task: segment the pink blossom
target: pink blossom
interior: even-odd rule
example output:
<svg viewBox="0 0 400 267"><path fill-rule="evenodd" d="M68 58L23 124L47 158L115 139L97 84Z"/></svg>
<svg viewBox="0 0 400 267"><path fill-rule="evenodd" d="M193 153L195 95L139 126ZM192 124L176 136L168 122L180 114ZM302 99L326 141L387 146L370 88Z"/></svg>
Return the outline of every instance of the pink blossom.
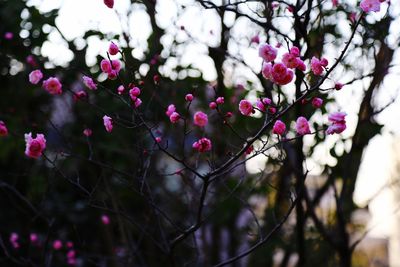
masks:
<svg viewBox="0 0 400 267"><path fill-rule="evenodd" d="M228 118L231 118L233 115L233 113L231 112L227 112L225 116Z"/></svg>
<svg viewBox="0 0 400 267"><path fill-rule="evenodd" d="M291 53L285 53L282 58L282 61L285 66L289 68L297 68L297 67L299 63L297 59L298 59L298 57Z"/></svg>
<svg viewBox="0 0 400 267"><path fill-rule="evenodd" d="M328 128L326 131L326 133L330 135L336 133L338 134L342 132L346 129L346 125L345 116L348 115L344 112L334 112L328 116L328 120L332 123Z"/></svg>
<svg viewBox="0 0 400 267"><path fill-rule="evenodd" d="M256 35L252 37L250 41L252 43L254 43L259 44L260 42L260 40L259 35Z"/></svg>
<svg viewBox="0 0 400 267"><path fill-rule="evenodd" d="M32 138L32 133L28 133L30 134L25 134L25 140L26 144L25 155L32 158L37 158L41 156L43 151L46 147L46 140L43 134L38 134L37 133L36 138Z"/></svg>
<svg viewBox="0 0 400 267"><path fill-rule="evenodd" d="M12 32L7 32L4 34L4 38L8 40L9 40L13 39L14 35Z"/></svg>
<svg viewBox="0 0 400 267"><path fill-rule="evenodd" d="M332 0L332 3L333 7L337 7L338 6L338 2L340 1L336 0Z"/></svg>
<svg viewBox="0 0 400 267"><path fill-rule="evenodd" d="M52 245L53 247L53 249L58 250L60 250L61 249L63 245L61 241L59 240L55 240Z"/></svg>
<svg viewBox="0 0 400 267"><path fill-rule="evenodd" d="M299 58L297 58L297 69L304 72L305 70L306 72L306 66L304 62Z"/></svg>
<svg viewBox="0 0 400 267"><path fill-rule="evenodd" d="M212 145L211 141L207 138L204 137L193 143L192 147L199 152L206 152L211 150L212 149Z"/></svg>
<svg viewBox="0 0 400 267"><path fill-rule="evenodd" d="M156 143L160 143L162 140L162 138L160 137L156 137L155 139Z"/></svg>
<svg viewBox="0 0 400 267"><path fill-rule="evenodd" d="M119 50L119 48L115 43L111 42L109 46L109 47L108 51L110 55L114 55L118 54Z"/></svg>
<svg viewBox="0 0 400 267"><path fill-rule="evenodd" d="M89 128L87 128L83 130L83 134L87 137L91 136L92 134L92 130Z"/></svg>
<svg viewBox="0 0 400 267"><path fill-rule="evenodd" d="M129 90L129 92L130 98L134 101L136 101L137 97L141 94L141 90L137 87L133 87L133 88Z"/></svg>
<svg viewBox="0 0 400 267"><path fill-rule="evenodd" d="M104 4L109 8L112 9L114 5L114 0L104 0Z"/></svg>
<svg viewBox="0 0 400 267"><path fill-rule="evenodd" d="M55 95L63 93L62 92L62 85L58 79L54 77L51 77L44 81L43 82L43 88L51 94Z"/></svg>
<svg viewBox="0 0 400 267"><path fill-rule="evenodd" d="M224 97L219 97L216 99L216 103L219 105L225 104L224 103Z"/></svg>
<svg viewBox="0 0 400 267"><path fill-rule="evenodd" d="M294 75L293 71L289 69L282 63L276 63L272 68L271 74L272 74L273 81L279 85L283 85L287 84L291 82L294 76Z"/></svg>
<svg viewBox="0 0 400 267"><path fill-rule="evenodd" d="M96 90L97 88L97 86L93 80L93 79L87 76L83 76L82 79L83 79L83 83L84 83L86 87L92 90Z"/></svg>
<svg viewBox="0 0 400 267"><path fill-rule="evenodd" d="M377 0L362 0L360 3L360 5L361 9L365 12L369 12L371 11L378 12L380 11L380 7L381 1Z"/></svg>
<svg viewBox="0 0 400 267"><path fill-rule="evenodd" d="M245 154L247 155L251 154L254 150L254 146L252 145L250 146L246 149Z"/></svg>
<svg viewBox="0 0 400 267"><path fill-rule="evenodd" d="M312 99L312 106L315 108L320 108L322 106L323 102L323 100L321 98L315 97Z"/></svg>
<svg viewBox="0 0 400 267"><path fill-rule="evenodd" d="M272 81L273 80L272 73L272 64L270 63L264 63L262 69L262 73L264 77L264 78L268 79Z"/></svg>
<svg viewBox="0 0 400 267"><path fill-rule="evenodd" d="M137 108L142 104L142 100L140 98L136 98L136 100L134 102L134 107Z"/></svg>
<svg viewBox="0 0 400 267"><path fill-rule="evenodd" d="M276 108L274 107L269 107L268 109L269 113L274 114L276 113Z"/></svg>
<svg viewBox="0 0 400 267"><path fill-rule="evenodd" d="M116 60L111 60L111 65L113 70L114 70L118 73L121 69L121 62L119 60L115 59Z"/></svg>
<svg viewBox="0 0 400 267"><path fill-rule="evenodd" d="M273 128L273 132L274 134L283 135L286 129L286 125L280 120L277 120L274 124Z"/></svg>
<svg viewBox="0 0 400 267"><path fill-rule="evenodd" d="M87 93L85 91L81 90L82 91L74 92L73 95L73 100L76 101L81 100L87 98Z"/></svg>
<svg viewBox="0 0 400 267"><path fill-rule="evenodd" d="M118 74L118 72L114 70L111 70L111 71L107 73L107 78L111 80L115 80L117 78Z"/></svg>
<svg viewBox="0 0 400 267"><path fill-rule="evenodd" d="M105 127L106 131L110 133L113 129L113 122L112 118L106 115L104 115L103 118L103 123Z"/></svg>
<svg viewBox="0 0 400 267"><path fill-rule="evenodd" d="M293 56L299 57L300 55L300 50L297 46L293 46L290 50L290 54L295 55Z"/></svg>
<svg viewBox="0 0 400 267"><path fill-rule="evenodd" d="M309 124L306 118L301 116L296 121L296 131L299 135L303 135L311 133L310 129Z"/></svg>
<svg viewBox="0 0 400 267"><path fill-rule="evenodd" d="M316 75L320 75L323 73L325 66L326 68L328 64L328 60L324 58L323 57L320 61L318 58L314 57L312 57L311 62L311 68L312 72Z"/></svg>
<svg viewBox="0 0 400 267"><path fill-rule="evenodd" d="M250 101L246 100L241 100L239 103L239 111L240 111L242 115L249 116L253 113L253 107Z"/></svg>
<svg viewBox="0 0 400 267"><path fill-rule="evenodd" d="M26 62L33 67L36 67L37 65L37 63L33 55L28 55L26 59Z"/></svg>
<svg viewBox="0 0 400 267"><path fill-rule="evenodd" d="M257 108L261 111L264 112L265 112L267 107L266 106L262 101L261 99L258 99L256 103Z"/></svg>
<svg viewBox="0 0 400 267"><path fill-rule="evenodd" d="M199 111L195 113L193 118L194 120L194 124L198 126L202 127L206 126L208 122L208 118L207 114L204 113L200 111Z"/></svg>
<svg viewBox="0 0 400 267"><path fill-rule="evenodd" d="M76 254L74 250L69 250L67 254L67 258L75 258Z"/></svg>
<svg viewBox="0 0 400 267"><path fill-rule="evenodd" d="M125 90L125 87L122 85L121 85L117 88L117 92L120 96Z"/></svg>
<svg viewBox="0 0 400 267"><path fill-rule="evenodd" d="M30 242L33 244L37 244L38 240L38 235L35 233L30 233L30 237L29 235L30 239Z"/></svg>
<svg viewBox="0 0 400 267"><path fill-rule="evenodd" d="M106 59L102 59L104 60L101 60L100 66L102 71L106 73L109 73L112 69L110 61Z"/></svg>
<svg viewBox="0 0 400 267"><path fill-rule="evenodd" d="M69 248L73 248L74 244L72 241L67 241L66 245L68 249Z"/></svg>
<svg viewBox="0 0 400 267"><path fill-rule="evenodd" d="M174 104L170 104L167 109L166 114L167 116L171 116L173 112L177 111L176 110L176 108Z"/></svg>
<svg viewBox="0 0 400 267"><path fill-rule="evenodd" d="M8 130L5 123L2 121L0 121L0 137L3 137L8 135Z"/></svg>
<svg viewBox="0 0 400 267"><path fill-rule="evenodd" d="M263 61L269 62L274 61L277 55L277 49L268 44L261 44L259 48L259 56L265 60Z"/></svg>
<svg viewBox="0 0 400 267"><path fill-rule="evenodd" d="M212 109L216 109L217 107L217 103L215 102L210 102L209 104L209 108Z"/></svg>
<svg viewBox="0 0 400 267"><path fill-rule="evenodd" d="M173 123L177 123L181 117L179 113L175 112L173 112L169 117L171 122Z"/></svg>
<svg viewBox="0 0 400 267"><path fill-rule="evenodd" d="M29 82L33 84L38 84L43 77L43 75L41 71L39 70L36 70L32 71L29 75Z"/></svg>
<svg viewBox="0 0 400 267"><path fill-rule="evenodd" d="M344 85L342 83L338 82L336 82L334 86L335 89L337 90L341 90L342 89Z"/></svg>
<svg viewBox="0 0 400 267"><path fill-rule="evenodd" d="M109 216L108 216L104 214L101 216L101 220L104 225L106 225L110 224L110 220Z"/></svg>
<svg viewBox="0 0 400 267"><path fill-rule="evenodd" d="M189 102L193 101L194 98L192 94L188 94L185 96L185 100Z"/></svg>
<svg viewBox="0 0 400 267"><path fill-rule="evenodd" d="M18 234L13 232L13 233L10 234L9 240L14 249L18 249L20 246L18 242L19 236Z"/></svg>

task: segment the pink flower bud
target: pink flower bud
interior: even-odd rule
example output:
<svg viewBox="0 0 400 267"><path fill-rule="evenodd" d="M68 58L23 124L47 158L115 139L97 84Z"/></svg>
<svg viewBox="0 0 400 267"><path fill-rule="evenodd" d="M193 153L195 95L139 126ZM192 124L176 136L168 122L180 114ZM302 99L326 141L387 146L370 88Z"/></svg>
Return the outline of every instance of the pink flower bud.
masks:
<svg viewBox="0 0 400 267"><path fill-rule="evenodd" d="M323 102L323 100L321 98L315 97L312 99L312 106L315 108L320 108L322 106Z"/></svg>
<svg viewBox="0 0 400 267"><path fill-rule="evenodd" d="M273 132L274 134L283 135L286 129L286 126L281 120L277 120L274 125L273 128Z"/></svg>
<svg viewBox="0 0 400 267"><path fill-rule="evenodd" d="M209 108L212 109L216 109L217 107L217 103L215 102L210 102L209 104Z"/></svg>
<svg viewBox="0 0 400 267"><path fill-rule="evenodd" d="M104 4L109 8L112 9L114 5L114 0L104 0Z"/></svg>
<svg viewBox="0 0 400 267"><path fill-rule="evenodd" d="M83 134L87 137L91 136L92 134L92 130L89 128L87 128L83 130Z"/></svg>
<svg viewBox="0 0 400 267"><path fill-rule="evenodd" d="M198 126L202 127L206 126L208 122L208 118L207 114L204 113L200 111L199 111L195 113L193 118L194 120L194 124Z"/></svg>
<svg viewBox="0 0 400 267"><path fill-rule="evenodd" d="M306 118L301 116L301 117L298 118L296 122L296 131L299 135L303 135L311 133L310 129L309 124Z"/></svg>
<svg viewBox="0 0 400 267"><path fill-rule="evenodd" d="M113 129L113 122L112 118L106 115L104 115L103 118L103 123L107 132L111 133Z"/></svg>
<svg viewBox="0 0 400 267"><path fill-rule="evenodd" d="M26 144L25 155L32 158L39 158L42 154L43 151L46 147L46 140L43 134L38 134L37 133L36 138L32 138L32 133L28 133L30 134L25 134L25 140Z"/></svg>
<svg viewBox="0 0 400 267"><path fill-rule="evenodd" d="M177 123L179 120L181 118L179 113L175 112L174 112L169 116L171 123Z"/></svg>
<svg viewBox="0 0 400 267"><path fill-rule="evenodd" d="M192 147L199 152L206 152L211 150L212 149L212 145L210 140L207 138L204 137L193 143Z"/></svg>
<svg viewBox="0 0 400 267"><path fill-rule="evenodd" d="M115 43L111 42L109 46L109 47L108 51L110 55L114 55L118 54L119 50L119 48Z"/></svg>
<svg viewBox="0 0 400 267"><path fill-rule="evenodd" d="M0 121L0 137L3 137L8 135L8 130L6 124L2 121Z"/></svg>
<svg viewBox="0 0 400 267"><path fill-rule="evenodd" d="M53 249L58 250L60 250L61 249L63 245L61 241L59 240L55 240L53 243Z"/></svg>
<svg viewBox="0 0 400 267"><path fill-rule="evenodd" d="M224 104L224 97L219 97L216 99L216 103L219 105Z"/></svg>
<svg viewBox="0 0 400 267"><path fill-rule="evenodd" d="M194 98L192 94L188 94L185 96L185 100L189 102L193 101Z"/></svg>
<svg viewBox="0 0 400 267"><path fill-rule="evenodd" d="M36 70L32 71L29 75L29 82L33 84L38 84L43 77L43 75L41 71L39 70Z"/></svg>
<svg viewBox="0 0 400 267"><path fill-rule="evenodd" d="M108 216L104 214L101 216L101 220L104 225L109 225L110 224L110 220L109 216Z"/></svg>

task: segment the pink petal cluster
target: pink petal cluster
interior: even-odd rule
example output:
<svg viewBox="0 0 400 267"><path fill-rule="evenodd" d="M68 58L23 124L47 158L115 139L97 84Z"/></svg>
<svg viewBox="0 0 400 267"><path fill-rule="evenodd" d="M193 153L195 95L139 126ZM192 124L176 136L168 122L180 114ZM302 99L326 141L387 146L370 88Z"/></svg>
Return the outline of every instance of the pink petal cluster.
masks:
<svg viewBox="0 0 400 267"><path fill-rule="evenodd" d="M264 59L265 62L270 62L274 61L277 56L277 49L272 46L268 44L261 44L259 48L259 56Z"/></svg>
<svg viewBox="0 0 400 267"><path fill-rule="evenodd" d="M114 55L118 54L119 50L119 48L115 43L111 42L109 46L109 47L108 51L110 55Z"/></svg>
<svg viewBox="0 0 400 267"><path fill-rule="evenodd" d="M25 155L32 158L39 158L42 154L43 151L46 147L46 140L43 134L38 134L37 133L36 138L32 138L32 133L28 133L30 134L25 134L25 140L26 144Z"/></svg>
<svg viewBox="0 0 400 267"><path fill-rule="evenodd" d="M323 100L321 98L315 97L312 99L312 106L315 108L320 108L322 106L323 102Z"/></svg>
<svg viewBox="0 0 400 267"><path fill-rule="evenodd" d="M73 266L76 265L77 261L76 260L76 254L75 250L72 249L68 251L67 254L67 261L68 265L69 265Z"/></svg>
<svg viewBox="0 0 400 267"><path fill-rule="evenodd" d="M218 97L215 102L219 105L225 104L224 103L224 97Z"/></svg>
<svg viewBox="0 0 400 267"><path fill-rule="evenodd" d="M261 98L257 100L256 105L259 110L263 112L265 112L268 106L272 103L271 99L267 98L262 98L261 100Z"/></svg>
<svg viewBox="0 0 400 267"><path fill-rule="evenodd" d="M380 7L381 1L379 0L362 0L360 3L360 5L361 9L365 12L369 12L371 11L378 12L380 11Z"/></svg>
<svg viewBox="0 0 400 267"><path fill-rule="evenodd" d="M108 216L104 214L101 216L101 220L104 225L106 225L110 224L110 220L109 216Z"/></svg>
<svg viewBox="0 0 400 267"><path fill-rule="evenodd" d="M256 35L252 37L250 41L252 43L259 44L260 42L260 40L259 35Z"/></svg>
<svg viewBox="0 0 400 267"><path fill-rule="evenodd" d="M249 116L252 114L254 109L253 106L250 101L246 100L241 100L239 103L239 111L240 111L242 115Z"/></svg>
<svg viewBox="0 0 400 267"><path fill-rule="evenodd" d="M207 125L208 121L208 115L203 112L199 111L195 113L193 118L194 120L194 124L198 126L203 127Z"/></svg>
<svg viewBox="0 0 400 267"><path fill-rule="evenodd" d="M96 90L97 88L97 86L93 80L93 79L87 76L83 76L82 78L83 80L83 84L84 82L85 86L91 90Z"/></svg>
<svg viewBox="0 0 400 267"><path fill-rule="evenodd" d="M112 9L114 5L114 0L104 0L104 4L109 8Z"/></svg>
<svg viewBox="0 0 400 267"><path fill-rule="evenodd" d="M103 118L103 123L105 128L108 133L112 132L113 128L113 122L112 118L106 115L104 115Z"/></svg>
<svg viewBox="0 0 400 267"><path fill-rule="evenodd" d="M121 68L121 64L119 60L113 60L103 59L100 64L101 70L105 73L107 73L109 79L113 80L114 79L117 77Z"/></svg>
<svg viewBox="0 0 400 267"><path fill-rule="evenodd" d="M83 130L83 134L87 137L91 136L93 132L92 131L90 128L87 128Z"/></svg>
<svg viewBox="0 0 400 267"><path fill-rule="evenodd" d="M341 90L343 87L345 85L339 82L336 82L334 86L335 89L337 90Z"/></svg>
<svg viewBox="0 0 400 267"><path fill-rule="evenodd" d="M273 128L273 132L274 134L283 135L286 129L286 125L280 120L277 120L274 124Z"/></svg>
<svg viewBox="0 0 400 267"><path fill-rule="evenodd" d="M56 95L58 95L62 93L62 85L58 79L54 77L51 77L44 81L43 82L43 88L51 94Z"/></svg>
<svg viewBox="0 0 400 267"><path fill-rule="evenodd" d="M309 124L306 118L301 116L296 121L296 132L300 135L310 134L311 133L310 129Z"/></svg>
<svg viewBox="0 0 400 267"><path fill-rule="evenodd" d="M41 80L43 77L43 75L41 71L39 70L36 70L32 71L29 75L29 82L33 84L38 84Z"/></svg>
<svg viewBox="0 0 400 267"><path fill-rule="evenodd" d="M3 137L8 135L8 130L5 123L2 121L0 121L0 137Z"/></svg>
<svg viewBox="0 0 400 267"><path fill-rule="evenodd" d="M264 77L279 85L285 85L291 82L294 76L294 75L293 71L288 68L282 63L277 63L273 65L270 63L263 63L262 73Z"/></svg>
<svg viewBox="0 0 400 267"><path fill-rule="evenodd" d="M192 147L199 152L206 152L211 150L212 149L212 145L211 141L207 138L204 137L193 143Z"/></svg>
<svg viewBox="0 0 400 267"><path fill-rule="evenodd" d="M216 109L217 107L217 103L215 102L210 102L209 104L209 108L212 109Z"/></svg>
<svg viewBox="0 0 400 267"><path fill-rule="evenodd" d="M141 90L137 87L133 87L133 88L129 90L129 93L130 97L134 103L135 108L137 108L142 104L142 100L139 98L137 97L141 94Z"/></svg>
<svg viewBox="0 0 400 267"><path fill-rule="evenodd" d="M285 53L282 58L282 61L285 66L292 69L297 68L302 71L304 71L306 70L306 66L302 60L300 58L300 51L298 47L295 46L291 48L289 53Z"/></svg>
<svg viewBox="0 0 400 267"><path fill-rule="evenodd" d="M344 112L334 112L328 116L328 120L332 123L328 128L326 131L326 133L330 135L336 133L338 134L342 132L346 129L346 125L345 116L348 115Z"/></svg>
<svg viewBox="0 0 400 267"><path fill-rule="evenodd" d="M185 96L185 100L189 102L193 101L194 97L192 94L188 94Z"/></svg>
<svg viewBox="0 0 400 267"><path fill-rule="evenodd" d="M54 250L60 250L62 247L63 246L62 241L58 240L55 240L52 245Z"/></svg>
<svg viewBox="0 0 400 267"><path fill-rule="evenodd" d="M172 124L173 123L177 123L180 119L181 118L180 114L176 112L172 112L172 113L169 117L169 118Z"/></svg>
<svg viewBox="0 0 400 267"><path fill-rule="evenodd" d="M81 100L87 98L87 93L85 91L81 90L80 91L73 93L73 100L76 101Z"/></svg>
<svg viewBox="0 0 400 267"><path fill-rule="evenodd" d="M11 244L14 249L18 249L20 246L19 241L18 243L19 235L16 233L11 233L9 239L9 240Z"/></svg>
<svg viewBox="0 0 400 267"><path fill-rule="evenodd" d="M39 241L39 238L37 234L35 233L30 233L29 239L32 244L36 244L37 245Z"/></svg>
<svg viewBox="0 0 400 267"><path fill-rule="evenodd" d="M166 114L168 117L172 115L172 113L176 111L176 108L174 104L170 104L167 108Z"/></svg>
<svg viewBox="0 0 400 267"><path fill-rule="evenodd" d="M313 57L312 56L311 63L311 68L312 72L316 75L321 75L328 64L328 60L325 58L317 59L319 58Z"/></svg>
<svg viewBox="0 0 400 267"><path fill-rule="evenodd" d="M117 89L117 93L120 95L124 93L125 89L124 85L120 85Z"/></svg>

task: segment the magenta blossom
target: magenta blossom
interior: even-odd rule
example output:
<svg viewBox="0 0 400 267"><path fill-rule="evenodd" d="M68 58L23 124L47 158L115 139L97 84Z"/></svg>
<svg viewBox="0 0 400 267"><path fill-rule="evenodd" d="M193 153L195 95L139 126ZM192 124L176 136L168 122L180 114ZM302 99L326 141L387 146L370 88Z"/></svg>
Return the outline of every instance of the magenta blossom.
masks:
<svg viewBox="0 0 400 267"><path fill-rule="evenodd" d="M286 129L286 126L281 120L277 120L274 125L273 128L273 132L274 134L283 135Z"/></svg>
<svg viewBox="0 0 400 267"><path fill-rule="evenodd" d="M42 154L43 151L46 147L46 140L43 134L38 134L37 133L36 138L32 138L32 133L28 133L30 134L25 134L25 140L26 144L25 155L32 158L39 158Z"/></svg>
<svg viewBox="0 0 400 267"><path fill-rule="evenodd" d="M195 113L193 118L194 120L194 124L198 126L203 127L207 125L208 121L208 115L203 112L199 111Z"/></svg>
<svg viewBox="0 0 400 267"><path fill-rule="evenodd" d="M360 3L360 5L361 9L365 12L371 12L369 11L378 12L380 11L380 7L381 1L379 0L362 0Z"/></svg>
<svg viewBox="0 0 400 267"><path fill-rule="evenodd" d="M41 80L43 77L43 75L41 71L39 70L36 70L32 71L29 75L29 82L33 84L38 84Z"/></svg>
<svg viewBox="0 0 400 267"><path fill-rule="evenodd" d="M253 113L253 106L250 101L246 100L241 100L239 104L239 111L240 111L242 115L249 116Z"/></svg>
<svg viewBox="0 0 400 267"><path fill-rule="evenodd" d="M112 132L113 128L113 122L112 118L106 115L104 115L103 118L103 123L107 132Z"/></svg>
<svg viewBox="0 0 400 267"><path fill-rule="evenodd" d="M56 95L61 94L62 92L62 85L58 79L54 77L51 77L44 81L43 82L43 88L51 94Z"/></svg>
<svg viewBox="0 0 400 267"><path fill-rule="evenodd" d="M97 88L97 86L93 80L93 79L87 76L83 76L82 79L83 79L83 83L84 83L86 87L92 90L96 90Z"/></svg>
<svg viewBox="0 0 400 267"><path fill-rule="evenodd" d="M296 121L296 132L300 135L310 134L311 133L310 129L309 124L306 118L301 116Z"/></svg>
<svg viewBox="0 0 400 267"><path fill-rule="evenodd" d="M211 141L207 138L204 137L193 143L192 147L199 152L206 152L211 150L212 149L212 145Z"/></svg>

